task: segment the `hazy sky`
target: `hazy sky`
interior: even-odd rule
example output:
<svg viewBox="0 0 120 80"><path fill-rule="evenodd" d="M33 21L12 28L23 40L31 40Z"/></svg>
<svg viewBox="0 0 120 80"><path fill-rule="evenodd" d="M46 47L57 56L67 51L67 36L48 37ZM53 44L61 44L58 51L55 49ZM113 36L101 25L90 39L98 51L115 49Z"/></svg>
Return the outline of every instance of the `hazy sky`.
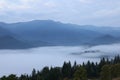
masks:
<svg viewBox="0 0 120 80"><path fill-rule="evenodd" d="M120 0L0 0L0 21L5 22L12 22L25 21L36 20L34 19L40 20L44 20L49 19L57 21L59 21L67 23L72 23L84 25L90 25L107 26L120 26Z"/></svg>

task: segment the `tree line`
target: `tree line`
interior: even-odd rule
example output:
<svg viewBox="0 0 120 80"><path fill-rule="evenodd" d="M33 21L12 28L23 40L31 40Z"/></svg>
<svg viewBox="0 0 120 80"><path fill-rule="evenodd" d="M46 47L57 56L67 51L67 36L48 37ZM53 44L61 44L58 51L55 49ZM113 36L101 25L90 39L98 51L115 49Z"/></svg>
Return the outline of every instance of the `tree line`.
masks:
<svg viewBox="0 0 120 80"><path fill-rule="evenodd" d="M45 67L41 70L40 71L38 70L33 69L32 73L30 74L32 75L24 74L23 74L20 76L19 77L14 74L12 74L8 76L4 76L0 78L0 80L86 80L90 79L93 80L91 79L104 80L112 80L114 78L120 77L120 56L118 56L120 55L116 56L112 59L109 60L108 58L102 58L98 64L96 61L96 63L88 61L89 62L78 65L75 61L73 65L72 66L70 61L68 62L64 62L63 66L61 67Z"/></svg>

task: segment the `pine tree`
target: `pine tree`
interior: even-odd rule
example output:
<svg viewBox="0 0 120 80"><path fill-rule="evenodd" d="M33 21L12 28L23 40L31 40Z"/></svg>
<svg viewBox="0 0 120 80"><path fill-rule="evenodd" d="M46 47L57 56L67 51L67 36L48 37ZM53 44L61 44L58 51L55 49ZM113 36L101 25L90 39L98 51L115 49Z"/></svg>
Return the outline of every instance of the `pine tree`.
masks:
<svg viewBox="0 0 120 80"><path fill-rule="evenodd" d="M74 74L74 80L87 80L87 71L84 69L86 68L80 67L79 66Z"/></svg>
<svg viewBox="0 0 120 80"><path fill-rule="evenodd" d="M70 61L69 63L64 62L62 69L62 72L63 78L70 78L71 76L72 69Z"/></svg>
<svg viewBox="0 0 120 80"><path fill-rule="evenodd" d="M101 74L101 80L111 80L111 74L110 65L105 65L102 67Z"/></svg>

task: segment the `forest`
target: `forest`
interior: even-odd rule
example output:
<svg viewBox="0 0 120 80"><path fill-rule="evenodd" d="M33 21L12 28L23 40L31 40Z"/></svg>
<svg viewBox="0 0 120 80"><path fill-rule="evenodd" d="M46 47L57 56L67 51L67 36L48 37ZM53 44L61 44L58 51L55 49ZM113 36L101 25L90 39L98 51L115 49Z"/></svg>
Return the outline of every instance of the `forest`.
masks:
<svg viewBox="0 0 120 80"><path fill-rule="evenodd" d="M74 62L73 66L70 61L68 62L64 62L64 63L62 67L47 67L47 66L42 69L43 70L39 70L33 69L33 70L30 75L26 74L22 74L19 76L18 76L15 74L11 74L8 76L2 76L0 79L1 80L115 80L113 79L118 80L120 80L120 56L118 55L111 59L106 58L102 58L98 64L96 61L96 63L88 61L87 63L82 62L84 63L82 64L76 64L78 63Z"/></svg>

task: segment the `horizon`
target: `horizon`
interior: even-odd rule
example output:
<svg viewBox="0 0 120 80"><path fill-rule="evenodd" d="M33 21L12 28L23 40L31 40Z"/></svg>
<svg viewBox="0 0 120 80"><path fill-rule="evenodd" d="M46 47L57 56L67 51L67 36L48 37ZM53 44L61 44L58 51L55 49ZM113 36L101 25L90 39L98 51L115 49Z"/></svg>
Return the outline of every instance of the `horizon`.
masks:
<svg viewBox="0 0 120 80"><path fill-rule="evenodd" d="M102 1L96 0L71 0L67 1L49 0L14 0L8 1L10 0L0 0L0 22L10 23L25 22L31 21L34 20L50 20L59 21L63 23L68 23L82 25L88 25L103 26L120 27L120 22L119 24L120 18L120 1L118 0L115 1L111 0L105 0L107 1L101 0Z"/></svg>
<svg viewBox="0 0 120 80"><path fill-rule="evenodd" d="M8 22L0 21L0 23L7 24L15 24L24 23L36 21L51 21L60 23L65 24L77 25L81 27L82 26L86 26L99 27L106 27L107 29L107 27L111 28L115 27L113 28L119 28L119 26L106 26L102 25L104 26L96 25L88 25L82 24L84 25L80 24L71 23L67 22L69 23L65 22L58 21L47 19L45 20L31 20L25 21L13 22Z"/></svg>

